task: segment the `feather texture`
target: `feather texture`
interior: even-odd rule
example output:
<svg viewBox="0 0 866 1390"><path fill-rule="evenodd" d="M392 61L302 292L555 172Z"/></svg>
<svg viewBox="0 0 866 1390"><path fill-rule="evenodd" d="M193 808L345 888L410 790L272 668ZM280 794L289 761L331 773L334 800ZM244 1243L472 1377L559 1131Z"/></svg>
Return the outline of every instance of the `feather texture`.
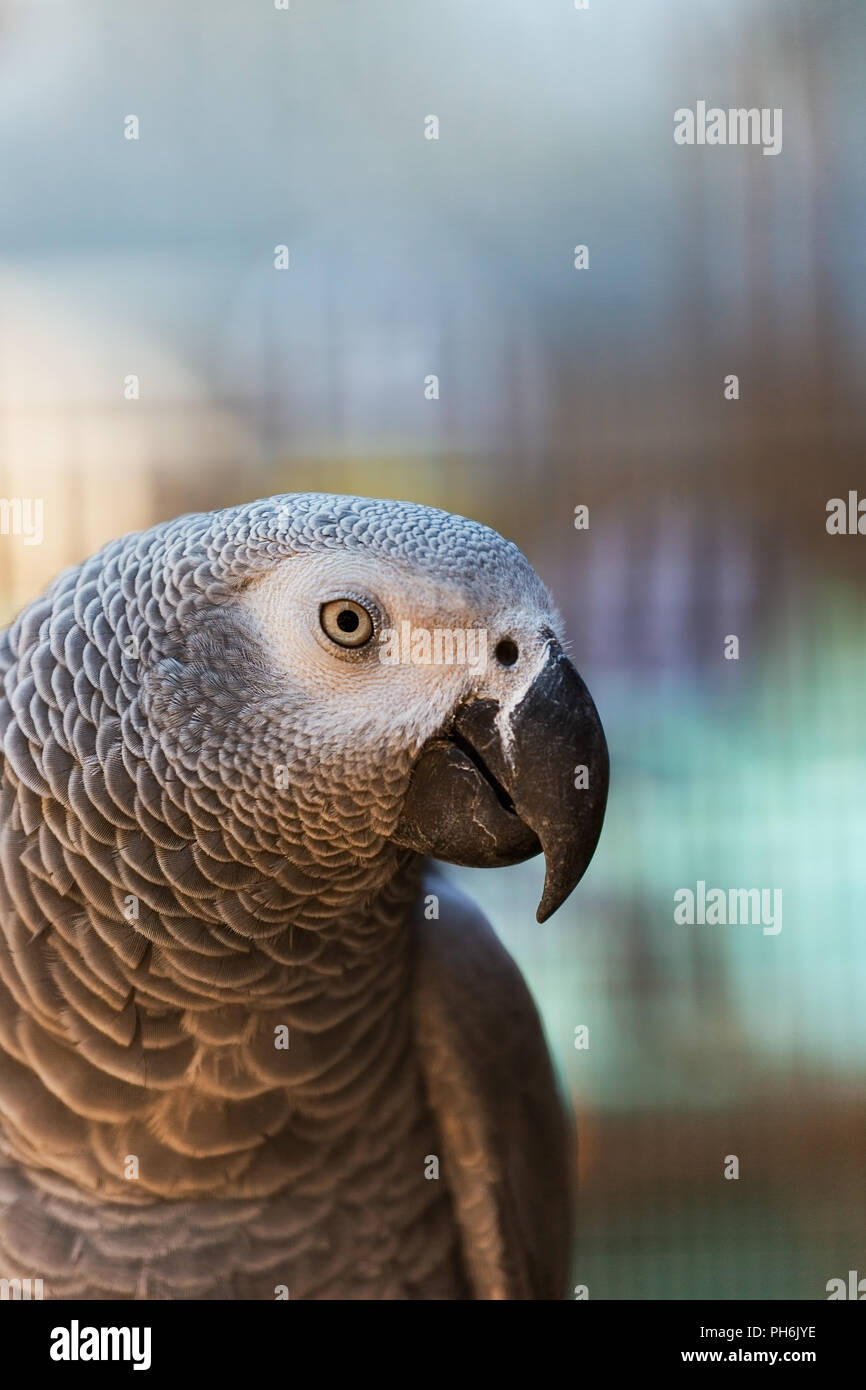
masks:
<svg viewBox="0 0 866 1390"><path fill-rule="evenodd" d="M484 1069L450 1095L443 1075L450 1053L434 1047L429 1005L419 1048L411 997L420 861L389 842L421 737L347 739L331 708L318 709L277 671L240 596L276 564L313 552L357 554L419 565L449 583L470 570L495 586L509 566L526 588L538 584L519 552L483 526L406 504L304 495L174 522L122 540L62 576L0 636L2 771L0 775L0 1276L42 1277L49 1296L64 1298L270 1298L284 1285L292 1298L448 1298L532 1292L532 1278L478 1278L484 1256L465 1251L480 1221L484 1250L494 1241L478 1190L425 1179L424 1166L445 1133L451 1163L474 1162L434 1111L469 1106ZM557 1105L549 1075L540 1069L541 1106ZM461 1045L443 1016L456 1068ZM482 1127L472 1144L503 1139ZM480 1036L473 1025L462 1044L474 1048Z"/></svg>

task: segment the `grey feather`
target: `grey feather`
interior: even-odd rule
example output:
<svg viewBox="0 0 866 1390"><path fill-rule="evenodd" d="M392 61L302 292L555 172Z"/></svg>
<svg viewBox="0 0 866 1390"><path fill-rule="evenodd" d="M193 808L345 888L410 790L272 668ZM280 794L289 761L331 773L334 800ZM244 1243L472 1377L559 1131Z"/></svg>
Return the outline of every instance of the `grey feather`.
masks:
<svg viewBox="0 0 866 1390"><path fill-rule="evenodd" d="M568 1138L533 1004L487 927L454 898L439 925L420 920L422 859L391 839L426 734L395 715L393 736L371 729L345 741L339 722L286 681L243 596L279 565L313 553L364 556L446 587L472 584L472 603L506 588L511 606L550 611L547 593L517 548L479 524L410 504L305 494L179 520L118 541L60 578L0 636L2 767L0 786L0 1277L42 1277L52 1298L273 1298L281 1285L295 1298L547 1297L562 1284L569 1233ZM424 1178L424 1156L442 1152L442 1180ZM276 765L289 768L288 786L275 787ZM274 1047L277 1028L289 1029L289 1048Z"/></svg>

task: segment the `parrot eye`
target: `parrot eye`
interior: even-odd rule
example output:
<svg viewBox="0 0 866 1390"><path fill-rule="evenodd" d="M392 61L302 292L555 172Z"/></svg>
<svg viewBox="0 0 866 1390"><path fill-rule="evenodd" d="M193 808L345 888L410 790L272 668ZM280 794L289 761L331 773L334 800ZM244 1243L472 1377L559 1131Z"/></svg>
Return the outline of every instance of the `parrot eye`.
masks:
<svg viewBox="0 0 866 1390"><path fill-rule="evenodd" d="M320 621L323 632L340 647L355 648L363 646L373 634L374 624L371 615L362 605L348 598L343 598L330 601L322 605L320 611Z"/></svg>

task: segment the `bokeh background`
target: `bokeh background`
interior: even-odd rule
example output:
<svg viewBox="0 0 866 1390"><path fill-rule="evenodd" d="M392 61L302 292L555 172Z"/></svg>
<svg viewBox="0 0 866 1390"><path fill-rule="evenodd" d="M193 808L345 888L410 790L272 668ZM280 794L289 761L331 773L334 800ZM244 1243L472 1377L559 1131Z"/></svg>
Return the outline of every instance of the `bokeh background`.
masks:
<svg viewBox="0 0 866 1390"><path fill-rule="evenodd" d="M44 498L44 543L0 535L0 617L7 619L57 571L116 535L180 513L305 488L411 498L482 519L518 541L554 591L609 734L614 776L602 843L580 889L544 929L534 923L542 867L457 874L484 905L532 984L580 1123L581 1229L574 1274L594 1298L824 1298L827 1279L866 1269L866 1012L864 1008L866 537L827 535L826 501L866 487L866 365L864 7L859 0L594 0L581 12L568 0L392 0L190 1L0 0L0 494ZM696 104L783 108L783 152L674 145L673 111ZM783 928L675 926L672 894L701 879L710 886L782 888ZM723 659L727 635L740 637L740 660ZM728 373L740 377L740 400L723 397ZM589 530L573 528L576 505L590 507ZM575 245L589 247L589 269L574 270ZM274 269L275 246L289 247L290 269ZM740 1160L738 1181L722 1176L728 1154ZM423 138L429 114L440 119L440 139ZM140 139L124 138L126 116L138 116ZM427 375L439 376L439 399L424 398ZM589 1027L589 1049L574 1049L577 1026ZM139 377L140 399L125 398L127 376Z"/></svg>

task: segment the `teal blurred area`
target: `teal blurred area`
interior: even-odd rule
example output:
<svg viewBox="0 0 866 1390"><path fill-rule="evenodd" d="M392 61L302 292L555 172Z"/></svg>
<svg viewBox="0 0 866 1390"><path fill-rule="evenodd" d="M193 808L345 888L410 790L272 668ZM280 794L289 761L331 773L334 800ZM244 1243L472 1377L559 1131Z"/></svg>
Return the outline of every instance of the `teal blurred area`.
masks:
<svg viewBox="0 0 866 1390"><path fill-rule="evenodd" d="M118 6L115 0L0 0L0 493L45 498L45 539L37 548L0 535L0 603L6 619L59 570L125 530L268 493L312 489L409 498L476 517L517 540L552 589L609 737L613 777L605 831L583 883L550 923L534 923L544 867L452 872L486 910L530 981L578 1121L581 1219L574 1278L595 1298L824 1298L828 1279L866 1270L865 910L866 894L866 536L827 534L827 501L866 488L866 313L863 59L866 13L860 0L654 0L554 4L293 0L289 11L233 0ZM697 102L784 110L783 151L675 146L674 111ZM676 924L673 895L702 881L709 887L782 890L782 927ZM589 270L574 269L574 246L589 247ZM140 139L123 138L127 115L139 116ZM423 138L429 113L440 119L439 141ZM278 245L289 247L290 269L273 268ZM739 376L739 400L723 395L729 373ZM589 529L574 528L576 506L589 507ZM739 660L723 655L730 635L739 637Z"/></svg>
<svg viewBox="0 0 866 1390"><path fill-rule="evenodd" d="M613 1298L817 1298L824 1293L823 1269L855 1269L863 1238L866 1022L862 1005L866 955L863 929L866 750L862 734L862 692L866 686L866 629L862 605L832 588L821 594L799 631L764 656L736 693L664 682L640 695L622 678L592 682L612 748L612 790L602 841L583 883L553 921L540 928L532 922L544 872L537 864L498 872L456 871L468 891L485 905L543 1005L548 1034L578 1116L581 1169L581 1244L575 1273L594 1296ZM675 925L673 892L701 879L709 886L773 885L783 892L782 930L772 935L759 925ZM734 1153L741 1163L738 1183L723 1179L724 1159Z"/></svg>

